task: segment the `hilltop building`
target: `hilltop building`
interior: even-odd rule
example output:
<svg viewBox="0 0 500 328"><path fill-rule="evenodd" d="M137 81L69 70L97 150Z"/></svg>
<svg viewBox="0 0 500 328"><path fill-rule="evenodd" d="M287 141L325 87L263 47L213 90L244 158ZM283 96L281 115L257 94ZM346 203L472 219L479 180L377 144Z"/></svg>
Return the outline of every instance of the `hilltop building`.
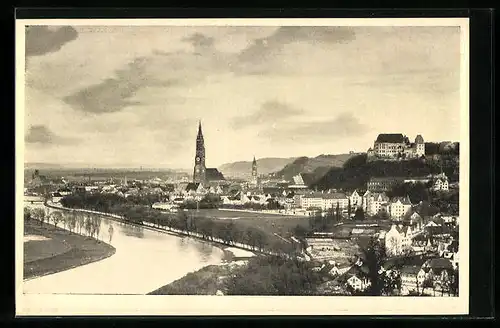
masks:
<svg viewBox="0 0 500 328"><path fill-rule="evenodd" d="M367 152L368 158L370 160L380 159L385 160L391 160L419 158L425 155L425 145L423 137L420 134L416 136L414 144L410 142L408 137L400 133L398 134L379 134L376 140L375 140L373 148L369 148Z"/></svg>
<svg viewBox="0 0 500 328"><path fill-rule="evenodd" d="M196 142L196 149L194 170L193 177L193 183L198 183L204 186L211 183L209 182L215 183L225 181L225 179L221 172L220 172L215 168L206 168L206 162L205 164L206 155L205 150L204 139L202 131L201 121L200 120Z"/></svg>

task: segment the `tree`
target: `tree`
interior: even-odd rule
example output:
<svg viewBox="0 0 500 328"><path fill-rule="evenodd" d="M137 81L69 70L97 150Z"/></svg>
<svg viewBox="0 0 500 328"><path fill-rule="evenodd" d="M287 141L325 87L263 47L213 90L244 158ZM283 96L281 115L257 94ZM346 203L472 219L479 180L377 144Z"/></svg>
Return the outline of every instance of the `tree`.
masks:
<svg viewBox="0 0 500 328"><path fill-rule="evenodd" d="M99 236L101 225L101 223L102 219L100 215L94 215L92 219L93 234L95 234L95 238L98 240L99 240Z"/></svg>
<svg viewBox="0 0 500 328"><path fill-rule="evenodd" d="M33 209L32 209L31 213L34 218L40 221L40 225L42 226L45 220L46 216L45 210L42 208L35 208Z"/></svg>
<svg viewBox="0 0 500 328"><path fill-rule="evenodd" d="M301 225L297 224L292 230L292 233L300 240L305 238L308 232L308 230Z"/></svg>
<svg viewBox="0 0 500 328"><path fill-rule="evenodd" d="M268 256L264 257L255 257L249 260L248 265L236 271L236 273L228 278L225 283L225 287L227 295L314 295L318 287L322 282L322 273L313 272L311 262L302 261L274 256Z"/></svg>
<svg viewBox="0 0 500 328"><path fill-rule="evenodd" d="M189 234L189 226L188 217L186 213L182 211L178 213L178 217L177 218L180 224L180 229L186 231L187 234Z"/></svg>
<svg viewBox="0 0 500 328"><path fill-rule="evenodd" d="M91 237L92 235L92 221L90 216L85 216L85 219L84 228L88 236Z"/></svg>
<svg viewBox="0 0 500 328"><path fill-rule="evenodd" d="M453 270L449 278L448 290L450 294L454 296L458 296L459 294L459 269L458 262Z"/></svg>
<svg viewBox="0 0 500 328"><path fill-rule="evenodd" d="M81 235L82 230L85 226L85 217L84 213L80 212L76 212L76 218L79 232Z"/></svg>
<svg viewBox="0 0 500 328"><path fill-rule="evenodd" d="M54 211L51 215L51 217L53 224L57 227L60 221L61 222L63 220L63 216L61 212L59 211Z"/></svg>
<svg viewBox="0 0 500 328"><path fill-rule="evenodd" d="M340 222L341 221L340 210L339 206L339 202L337 202L336 207L336 222Z"/></svg>
<svg viewBox="0 0 500 328"><path fill-rule="evenodd" d="M434 278L432 274L428 274L422 283L422 295L424 295L425 289L430 288L432 288L434 291L435 294L434 283Z"/></svg>
<svg viewBox="0 0 500 328"><path fill-rule="evenodd" d="M77 221L77 212L73 211L71 211L68 216L68 227L70 232L72 232L75 230Z"/></svg>
<svg viewBox="0 0 500 328"><path fill-rule="evenodd" d="M348 199L348 219L351 219L351 212L352 210L351 205L351 201L349 197Z"/></svg>
<svg viewBox="0 0 500 328"><path fill-rule="evenodd" d="M367 246L362 250L363 260L364 265L366 265L368 271L367 276L368 280L370 281L370 285L367 291L367 294L373 296L379 296L383 295L384 283L383 279L381 279L380 270L385 262L386 258L385 247L378 242L375 238L371 238Z"/></svg>
<svg viewBox="0 0 500 328"><path fill-rule="evenodd" d="M365 216L364 211L361 207L358 207L355 212L354 219L355 220L360 220L358 221L364 220Z"/></svg>
<svg viewBox="0 0 500 328"><path fill-rule="evenodd" d="M24 219L26 222L30 220L32 216L31 211L29 207L24 207L23 216L24 214Z"/></svg>

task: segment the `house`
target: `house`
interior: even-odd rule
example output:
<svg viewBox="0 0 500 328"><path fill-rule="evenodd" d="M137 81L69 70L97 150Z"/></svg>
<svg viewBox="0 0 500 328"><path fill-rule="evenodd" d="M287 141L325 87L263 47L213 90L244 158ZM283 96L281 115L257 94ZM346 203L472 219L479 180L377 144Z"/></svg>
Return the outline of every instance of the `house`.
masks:
<svg viewBox="0 0 500 328"><path fill-rule="evenodd" d="M373 192L384 192L389 191L396 185L400 184L404 182L404 178L398 177L371 177L367 183L367 190Z"/></svg>
<svg viewBox="0 0 500 328"><path fill-rule="evenodd" d="M243 193L241 193L240 199L242 204L246 204L251 203L256 204L265 205L268 203L268 199L266 196L262 195L255 195Z"/></svg>
<svg viewBox="0 0 500 328"><path fill-rule="evenodd" d="M358 261L345 273L345 277L346 285L350 287L355 291L365 291L370 285L370 281L368 278L368 267L364 264L362 260L358 259Z"/></svg>
<svg viewBox="0 0 500 328"><path fill-rule="evenodd" d="M389 211L388 211L391 218L395 220L401 220L411 209L412 205L410 201L409 197L397 197L392 200L391 201L389 205Z"/></svg>
<svg viewBox="0 0 500 328"><path fill-rule="evenodd" d="M85 190L86 192L97 191L99 188L99 186L95 186L94 185L90 186L85 186Z"/></svg>
<svg viewBox="0 0 500 328"><path fill-rule="evenodd" d="M437 284L444 285L452 279L453 273L455 268L453 264L449 259L441 258L433 258L428 260L422 265L422 269L423 273L421 275L426 277L423 279L427 279L432 281L434 286Z"/></svg>
<svg viewBox="0 0 500 328"><path fill-rule="evenodd" d="M384 193L380 193L372 192L368 190L363 196L363 208L366 213L370 215L374 215L378 213L383 212L386 210L386 206L382 206L382 204L389 202L389 197Z"/></svg>
<svg viewBox="0 0 500 328"><path fill-rule="evenodd" d="M407 295L411 292L420 292L426 277L426 274L424 270L422 270L422 263L418 264L406 265L402 267L400 272L401 274L401 295Z"/></svg>
<svg viewBox="0 0 500 328"><path fill-rule="evenodd" d="M324 210L335 208L338 203L339 209L347 209L349 203L349 199L346 194L342 193L333 192L329 193L323 193L317 192L304 195L300 197L299 196L300 206L303 209L316 208Z"/></svg>
<svg viewBox="0 0 500 328"><path fill-rule="evenodd" d="M54 192L56 193L52 193L52 198L51 198L53 203L57 203L61 201L60 200L64 197L58 192Z"/></svg>
<svg viewBox="0 0 500 328"><path fill-rule="evenodd" d="M423 230L424 226L424 222L422 217L416 212L411 213L411 215L407 215L409 214L408 212L405 218L403 218L403 224L408 225L413 228L411 229L414 231L419 231Z"/></svg>
<svg viewBox="0 0 500 328"><path fill-rule="evenodd" d="M432 175L427 175L429 176L417 177L409 177L404 179L403 182L406 183L420 183L425 184L429 183L432 179Z"/></svg>
<svg viewBox="0 0 500 328"><path fill-rule="evenodd" d="M163 210L168 211L174 211L178 209L180 207L176 204L168 203L158 203L160 202L152 204L152 208L155 209Z"/></svg>
<svg viewBox="0 0 500 328"><path fill-rule="evenodd" d="M210 186L208 190L208 192L212 194L221 195L223 192L222 188L218 185L214 185L216 186Z"/></svg>
<svg viewBox="0 0 500 328"><path fill-rule="evenodd" d="M386 252L388 256L398 256L403 254L411 249L412 240L413 234L411 227L407 226L397 225L393 224L388 232L384 235L385 246Z"/></svg>
<svg viewBox="0 0 500 328"><path fill-rule="evenodd" d="M192 196L197 195L204 194L206 191L202 184L198 182L194 183L188 183L186 187L185 191L187 194Z"/></svg>
<svg viewBox="0 0 500 328"><path fill-rule="evenodd" d="M352 194L350 195L349 196L351 207L354 208L362 207L363 203L363 197L356 191L358 190L354 190Z"/></svg>
<svg viewBox="0 0 500 328"><path fill-rule="evenodd" d="M435 191L448 191L449 189L449 182L447 176L443 173L435 177L435 179L432 188Z"/></svg>
<svg viewBox="0 0 500 328"><path fill-rule="evenodd" d="M59 188L57 192L62 196L66 196L72 194L72 193L71 189L67 188L61 188L60 190Z"/></svg>

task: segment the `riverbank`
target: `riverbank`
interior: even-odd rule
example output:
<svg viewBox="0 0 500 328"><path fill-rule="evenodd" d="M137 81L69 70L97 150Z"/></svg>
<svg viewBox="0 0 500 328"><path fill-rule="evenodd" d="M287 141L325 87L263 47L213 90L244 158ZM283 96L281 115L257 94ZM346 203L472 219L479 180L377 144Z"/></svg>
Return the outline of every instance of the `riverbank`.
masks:
<svg viewBox="0 0 500 328"><path fill-rule="evenodd" d="M256 254L269 255L277 255L277 253L263 250L259 250L249 245L233 242L229 244L221 239L215 238L205 239L201 234L194 232L187 232L182 230L178 230L170 227L160 226L150 222L144 222L140 224L128 221L123 217L116 214L100 212L91 210L81 209L72 209L66 208L61 205L50 202L46 202L44 206L54 209L69 211L77 211L85 213L90 213L97 214L112 220L134 226L142 227L143 228L172 235L179 237L186 237L201 241L219 248L222 249L230 247L236 249L240 249L241 251L250 252L254 255Z"/></svg>
<svg viewBox="0 0 500 328"><path fill-rule="evenodd" d="M112 246L94 239L73 233L46 223L41 226L39 221L31 220L24 223L24 233L25 237L24 248L24 266L23 279L27 280L63 271L105 259L115 254L116 249Z"/></svg>
<svg viewBox="0 0 500 328"><path fill-rule="evenodd" d="M209 265L197 271L190 273L175 281L147 294L149 295L215 295L220 292L225 293L225 279L248 262L245 260L241 259L218 265Z"/></svg>
<svg viewBox="0 0 500 328"><path fill-rule="evenodd" d="M227 208L223 208L221 207L217 210L224 211L230 211L247 213L262 214L267 214L279 216L283 216L304 217L309 217L308 215L304 214L300 214L283 212L279 212L275 210L257 210L243 209Z"/></svg>

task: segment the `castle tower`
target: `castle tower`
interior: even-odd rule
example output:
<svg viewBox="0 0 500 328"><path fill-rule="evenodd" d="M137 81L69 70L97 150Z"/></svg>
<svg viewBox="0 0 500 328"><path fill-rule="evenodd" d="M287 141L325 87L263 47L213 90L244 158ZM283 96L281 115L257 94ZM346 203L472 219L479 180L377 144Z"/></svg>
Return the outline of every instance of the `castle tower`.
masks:
<svg viewBox="0 0 500 328"><path fill-rule="evenodd" d="M425 154L425 145L423 137L419 134L420 135L417 135L415 139L416 151L417 156L424 156Z"/></svg>
<svg viewBox="0 0 500 328"><path fill-rule="evenodd" d="M256 156L254 156L252 164L252 178L251 180L252 184L256 186L258 183L258 178L257 163L255 157Z"/></svg>
<svg viewBox="0 0 500 328"><path fill-rule="evenodd" d="M203 132L202 134L201 120L199 124L198 132L196 140L196 146L195 163L193 177L193 182L205 184L206 182L206 177L205 154L205 150Z"/></svg>

